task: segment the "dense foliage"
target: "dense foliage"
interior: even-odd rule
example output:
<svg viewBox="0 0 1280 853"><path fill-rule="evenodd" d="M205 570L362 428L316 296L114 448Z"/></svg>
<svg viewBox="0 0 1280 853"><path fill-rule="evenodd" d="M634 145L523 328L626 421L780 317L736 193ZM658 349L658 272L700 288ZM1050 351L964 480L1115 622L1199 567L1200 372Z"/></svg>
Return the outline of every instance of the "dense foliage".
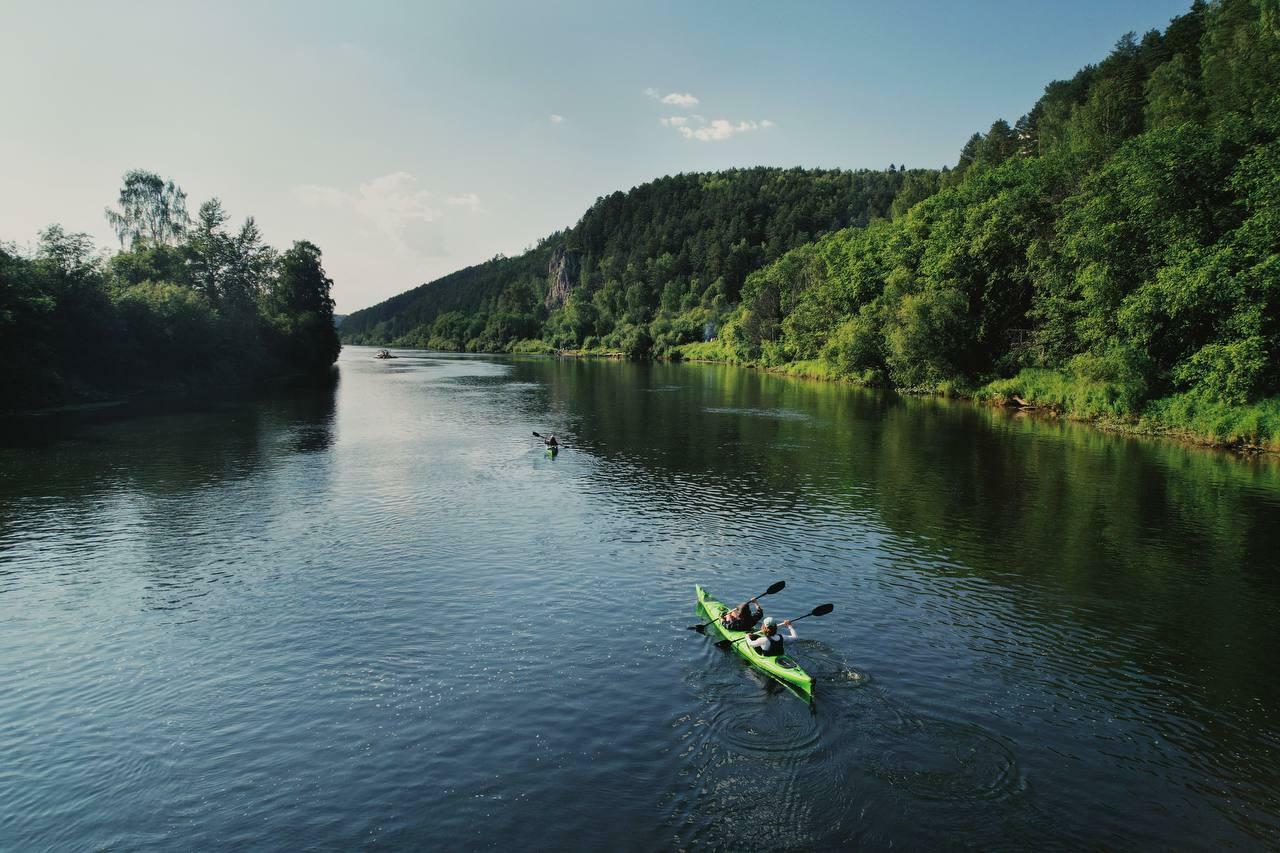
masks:
<svg viewBox="0 0 1280 853"><path fill-rule="evenodd" d="M454 349L586 349L759 364L792 372L913 390L970 389L981 395L1232 442L1280 446L1280 155L1280 0L1198 0L1163 31L1122 37L1108 58L1046 88L1043 97L1013 125L1000 119L965 143L955 169L847 173L760 169L668 178L599 200L572 230L552 236L528 254L470 269L352 316L345 331L355 340L399 342Z"/></svg>
<svg viewBox="0 0 1280 853"><path fill-rule="evenodd" d="M551 235L520 257L492 259L348 316L341 327L346 341L361 343L399 343L444 349L498 350L530 345L528 339L540 339L547 347L625 349L643 356L655 342L661 355L677 344L698 340L736 303L747 274L820 236L844 227L861 227L935 191L940 182L939 172L891 168L885 171L844 171L760 168L670 176L599 199L572 229Z"/></svg>
<svg viewBox="0 0 1280 853"><path fill-rule="evenodd" d="M1275 0L1222 0L1195 6L1160 33L1123 37L1107 60L1046 88L1045 96L1012 128L1002 120L969 141L943 189L894 220L836 233L792 252L747 279L740 307L715 342L686 348L684 353L769 365L909 389L976 387L986 396L1055 407L1084 417L1143 418L1154 428L1177 428L1220 441L1279 443L1280 375L1280 18Z"/></svg>
<svg viewBox="0 0 1280 853"><path fill-rule="evenodd" d="M228 218L217 198L202 205L194 223L188 218L183 191L149 172L126 174L119 210L108 210L108 219L126 249L107 259L98 254L88 234L70 234L56 224L44 230L33 253L0 244L0 358L5 365L4 407L15 408L147 390L245 385L284 375L314 373L333 364L340 347L333 321L330 279L325 276L318 247L301 240L281 254L265 244L252 217L235 232L226 228Z"/></svg>

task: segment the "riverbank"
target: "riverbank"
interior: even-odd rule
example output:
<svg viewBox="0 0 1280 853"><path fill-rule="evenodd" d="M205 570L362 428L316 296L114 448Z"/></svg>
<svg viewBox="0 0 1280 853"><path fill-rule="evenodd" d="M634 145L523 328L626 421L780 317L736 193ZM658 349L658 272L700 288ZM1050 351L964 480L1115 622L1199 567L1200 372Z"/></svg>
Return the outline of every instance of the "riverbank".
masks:
<svg viewBox="0 0 1280 853"><path fill-rule="evenodd" d="M23 406L0 409L0 425L11 424L17 421L95 413L177 403L256 399L274 393L316 388L333 388L338 383L338 370L333 366L322 371L312 372L296 372L270 377L258 377L242 381L225 380L208 382L164 383L112 391L82 388L38 400Z"/></svg>
<svg viewBox="0 0 1280 853"><path fill-rule="evenodd" d="M1116 384L1044 369L1025 369L1015 376L972 386L958 383L922 388L892 388L896 393L968 400L975 404L1013 409L1043 417L1068 419L1108 433L1153 437L1201 446L1227 449L1243 454L1280 453L1280 396L1245 405L1231 405L1190 394L1179 394L1138 403ZM676 361L737 366L795 378L842 383L863 387L884 387L842 374L822 360L806 360L774 365L740 361L717 340L675 347L668 356L652 358L656 361ZM502 354L549 355L562 358L597 358L619 360L627 358L627 353L612 348L556 349L542 340L520 340Z"/></svg>
<svg viewBox="0 0 1280 853"><path fill-rule="evenodd" d="M1231 405L1185 393L1143 402L1135 415L1122 390L1113 384L1050 370L1026 369L1013 378L992 380L976 387L957 385L916 389L891 389L899 393L922 394L969 400L976 404L1012 408L1046 417L1064 417L1105 432L1156 437L1208 447L1224 448L1243 453L1280 453L1280 398L1270 398L1246 405ZM804 361L772 366L711 357L706 344L694 344L682 349L683 361L730 364L798 378L838 382L870 387L854 378L842 376L821 360Z"/></svg>

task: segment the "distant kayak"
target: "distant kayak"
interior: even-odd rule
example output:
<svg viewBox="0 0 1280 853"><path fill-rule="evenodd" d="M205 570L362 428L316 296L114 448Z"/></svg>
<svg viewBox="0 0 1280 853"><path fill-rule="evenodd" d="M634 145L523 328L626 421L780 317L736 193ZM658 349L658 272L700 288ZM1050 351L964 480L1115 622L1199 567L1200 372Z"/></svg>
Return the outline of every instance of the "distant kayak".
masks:
<svg viewBox="0 0 1280 853"><path fill-rule="evenodd" d="M733 643L732 647L753 666L790 688L798 697L807 702L813 702L813 678L792 658L786 654L772 657L761 655L744 640ZM708 620L715 620L708 630L714 629L722 639L733 641L746 636L747 632L732 630L725 627L719 618L730 608L709 595L701 586L696 586L698 611Z"/></svg>

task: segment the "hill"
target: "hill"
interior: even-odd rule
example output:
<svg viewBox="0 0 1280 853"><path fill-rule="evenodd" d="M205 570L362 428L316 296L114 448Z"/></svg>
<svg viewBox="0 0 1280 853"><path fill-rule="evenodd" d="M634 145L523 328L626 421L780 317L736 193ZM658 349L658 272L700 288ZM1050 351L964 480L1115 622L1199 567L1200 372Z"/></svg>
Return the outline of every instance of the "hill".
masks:
<svg viewBox="0 0 1280 853"><path fill-rule="evenodd" d="M939 186L940 172L894 168L882 172L759 168L670 176L598 199L573 228L547 236L534 248L514 258L499 257L459 271L348 316L341 327L345 341L356 343L388 343L486 351L508 349L529 338L556 347L605 346L647 353L650 339L657 338L661 349L702 338L704 326L717 322L737 301L747 274L820 236L842 228L861 226L905 207L904 197L927 195Z"/></svg>
<svg viewBox="0 0 1280 853"><path fill-rule="evenodd" d="M838 232L789 253L747 279L739 306L715 342L683 348L686 357L711 357L912 390L968 389L995 400L1013 401L1149 431L1173 432L1218 442L1280 448L1280 248L1280 3L1222 0L1196 4L1161 32L1124 36L1106 59L1046 88L1044 96L1013 126L1002 120L971 139L941 190L891 222Z"/></svg>
<svg viewBox="0 0 1280 853"><path fill-rule="evenodd" d="M867 172L756 169L670 177L598 200L577 225L515 259L494 259L351 316L343 328L348 340L390 341L452 349L622 349L630 355L722 360L914 391L962 391L1150 432L1170 432L1208 441L1280 448L1280 0L1198 0L1163 31L1124 35L1105 59L1049 86L1029 111L1012 124L1001 118L968 139L953 169Z"/></svg>

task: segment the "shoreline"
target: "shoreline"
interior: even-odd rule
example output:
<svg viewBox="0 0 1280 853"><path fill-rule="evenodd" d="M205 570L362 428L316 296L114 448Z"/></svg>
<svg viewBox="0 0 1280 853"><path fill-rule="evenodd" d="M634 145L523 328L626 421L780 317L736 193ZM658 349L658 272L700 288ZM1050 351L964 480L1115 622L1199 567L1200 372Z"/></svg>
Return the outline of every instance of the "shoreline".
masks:
<svg viewBox="0 0 1280 853"><path fill-rule="evenodd" d="M708 358L685 357L677 358L649 357L652 362L722 365L754 370L782 377L848 385L854 387L915 397L930 397L968 402L976 407L1000 409L1047 420L1065 420L1091 428L1110 435L1148 438L1207 449L1226 451L1241 458L1280 457L1280 446L1270 447L1236 441L1223 441L1212 436L1136 416L1091 417L1075 415L1054 404L1034 404L1012 394L1008 398L996 394L984 400L977 389L967 388L944 392L924 390L916 391L867 385L848 378L808 372L798 367L802 362L773 367ZM543 353L519 352L485 352L467 353L477 355L538 355L555 358L623 360L627 357L622 351L588 351L577 350L553 350ZM394 346L390 344L343 344L351 346ZM423 350L437 352L458 352L441 350ZM415 347L400 347L407 349L420 349Z"/></svg>
<svg viewBox="0 0 1280 853"><path fill-rule="evenodd" d="M1280 449L1234 441L1224 441L1194 431L1156 422L1150 427L1144 426L1142 417L1092 417L1075 415L1053 404L1036 405L1011 394L1008 398L996 394L984 400L974 388L947 392L909 390L865 385L849 378L827 376L788 369L788 366L770 367L703 358L683 360L690 363L721 364L752 369L776 375L813 381L839 383L870 390L887 391L904 396L929 397L967 402L976 407L996 409L1045 420L1066 420L1110 435L1149 438L1207 449L1227 451L1241 458L1280 457Z"/></svg>
<svg viewBox="0 0 1280 853"><path fill-rule="evenodd" d="M50 401L35 406L0 410L0 425L31 419L89 414L139 406L226 400L249 397L279 389L292 390L310 387L325 387L338 383L338 372L336 363L320 373L299 372L246 382L212 384L201 386L161 386L102 395L86 394L56 402Z"/></svg>

